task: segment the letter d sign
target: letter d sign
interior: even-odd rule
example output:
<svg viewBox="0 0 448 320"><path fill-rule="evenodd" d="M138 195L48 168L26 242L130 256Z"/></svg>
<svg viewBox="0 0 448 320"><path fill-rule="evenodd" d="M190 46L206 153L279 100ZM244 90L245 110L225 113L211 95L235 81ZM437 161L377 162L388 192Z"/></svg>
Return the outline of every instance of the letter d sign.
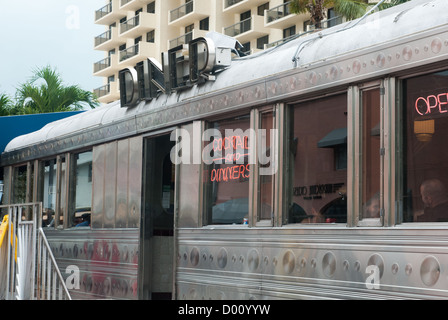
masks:
<svg viewBox="0 0 448 320"><path fill-rule="evenodd" d="M66 278L66 283L67 289L71 290L72 289L79 289L80 287L80 274L79 269L77 266L73 265L69 265L66 269L65 273L70 275Z"/></svg>

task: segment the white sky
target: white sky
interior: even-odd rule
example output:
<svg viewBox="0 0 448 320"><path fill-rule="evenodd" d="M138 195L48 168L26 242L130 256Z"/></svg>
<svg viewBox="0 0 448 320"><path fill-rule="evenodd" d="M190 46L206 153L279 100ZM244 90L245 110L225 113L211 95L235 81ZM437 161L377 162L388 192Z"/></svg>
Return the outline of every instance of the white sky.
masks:
<svg viewBox="0 0 448 320"><path fill-rule="evenodd" d="M34 69L49 65L58 70L65 85L79 85L82 89L90 91L102 85L102 77L93 77L93 64L104 58L104 52L93 50L94 37L105 31L105 26L94 24L94 12L106 4L105 0L0 0L0 93L5 93L13 97L19 84L26 82L32 75Z"/></svg>

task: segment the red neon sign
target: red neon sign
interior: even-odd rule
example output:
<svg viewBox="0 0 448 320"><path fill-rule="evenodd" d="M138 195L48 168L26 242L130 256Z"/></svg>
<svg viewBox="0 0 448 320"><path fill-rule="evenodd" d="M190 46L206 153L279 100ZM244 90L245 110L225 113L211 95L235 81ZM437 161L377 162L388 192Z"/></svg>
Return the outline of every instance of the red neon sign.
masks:
<svg viewBox="0 0 448 320"><path fill-rule="evenodd" d="M248 136L240 137L242 136L233 136L229 137L214 139L213 144L213 151L219 151L232 149L235 150L247 150L249 149L248 140Z"/></svg>
<svg viewBox="0 0 448 320"><path fill-rule="evenodd" d="M227 182L233 180L238 180L241 178L249 178L250 174L250 164L245 164L247 165L242 164L224 168L214 169L211 172L211 181L214 182Z"/></svg>
<svg viewBox="0 0 448 320"><path fill-rule="evenodd" d="M448 93L443 93L436 95L429 95L426 97L420 97L416 99L415 104L415 109L418 114L423 116L428 114L435 113L444 113L448 112Z"/></svg>
<svg viewBox="0 0 448 320"><path fill-rule="evenodd" d="M213 139L213 151L221 155L224 150L226 154L222 157L214 158L213 161L218 161L225 160L225 163L232 163L239 160L244 157L249 155L249 149L248 136L231 136L229 137ZM226 182L234 180L239 180L242 178L249 178L250 174L250 164L240 164L239 165L231 166L224 168L212 169L210 178L212 182Z"/></svg>

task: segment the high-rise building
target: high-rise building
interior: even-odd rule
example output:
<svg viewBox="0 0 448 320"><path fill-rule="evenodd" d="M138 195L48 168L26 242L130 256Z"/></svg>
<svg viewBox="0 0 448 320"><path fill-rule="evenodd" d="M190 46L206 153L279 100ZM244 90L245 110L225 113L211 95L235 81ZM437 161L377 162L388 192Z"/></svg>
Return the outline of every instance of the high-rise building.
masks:
<svg viewBox="0 0 448 320"><path fill-rule="evenodd" d="M278 44L293 36L309 31L309 14L298 15L290 13L289 6L290 1L282 0L108 0L106 5L95 11L95 24L105 25L105 32L95 37L94 42L94 49L105 51L105 58L100 61L94 63L94 75L104 77L104 85L94 90L102 103L108 103L119 99L118 73L121 69L132 66L148 57L153 57L161 63L161 53L196 38L205 36L208 32L213 31L233 37L243 45L243 49L248 55ZM332 11L328 10L327 15L328 19L324 26L329 26L338 22Z"/></svg>

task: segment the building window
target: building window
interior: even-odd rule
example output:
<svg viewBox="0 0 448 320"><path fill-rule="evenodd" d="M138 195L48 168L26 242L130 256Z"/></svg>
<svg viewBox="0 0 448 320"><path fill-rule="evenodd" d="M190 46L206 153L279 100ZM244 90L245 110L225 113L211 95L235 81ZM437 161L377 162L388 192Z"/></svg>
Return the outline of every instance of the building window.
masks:
<svg viewBox="0 0 448 320"><path fill-rule="evenodd" d="M264 45L269 43L269 35L267 35L262 37L261 37L257 39L257 49L265 50L264 49Z"/></svg>
<svg viewBox="0 0 448 320"><path fill-rule="evenodd" d="M147 42L154 43L155 41L155 30L153 30L147 33Z"/></svg>
<svg viewBox="0 0 448 320"><path fill-rule="evenodd" d="M287 196L288 206L288 213L284 218L284 223L326 223L330 222L343 223L347 221L346 187L347 181L347 170L336 170L334 161L342 161L337 149L347 150L347 94L343 94L326 98L298 104L291 109L288 151L289 155L289 174L287 178L288 192Z"/></svg>
<svg viewBox="0 0 448 320"><path fill-rule="evenodd" d="M402 132L402 145L397 155L402 155L397 159L399 176L397 197L399 204L399 213L402 217L402 222L448 222L448 197L447 193L448 179L448 150L446 146L446 138L448 134L448 70L431 74L408 79L403 82L403 105L401 115L402 119L399 119L397 124Z"/></svg>
<svg viewBox="0 0 448 320"><path fill-rule="evenodd" d="M250 118L248 115L210 123L207 131L209 135L204 148L204 156L207 164L203 173L206 182L205 187L204 203L205 219L206 224L243 224L249 217L249 180L251 173L251 165L249 165L249 155L250 149L249 138Z"/></svg>
<svg viewBox="0 0 448 320"><path fill-rule="evenodd" d="M266 3L262 5L258 6L257 10L257 14L260 16L264 16L264 14L265 10L269 10L269 2Z"/></svg>
<svg viewBox="0 0 448 320"><path fill-rule="evenodd" d="M296 25L292 26L288 28L283 29L283 37L284 39L294 35L296 34L296 26L294 26Z"/></svg>
<svg viewBox="0 0 448 320"><path fill-rule="evenodd" d="M147 5L147 12L150 13L155 13L155 1L152 2Z"/></svg>
<svg viewBox="0 0 448 320"><path fill-rule="evenodd" d="M209 17L208 17L204 19L203 19L199 22L200 30L209 30Z"/></svg>

